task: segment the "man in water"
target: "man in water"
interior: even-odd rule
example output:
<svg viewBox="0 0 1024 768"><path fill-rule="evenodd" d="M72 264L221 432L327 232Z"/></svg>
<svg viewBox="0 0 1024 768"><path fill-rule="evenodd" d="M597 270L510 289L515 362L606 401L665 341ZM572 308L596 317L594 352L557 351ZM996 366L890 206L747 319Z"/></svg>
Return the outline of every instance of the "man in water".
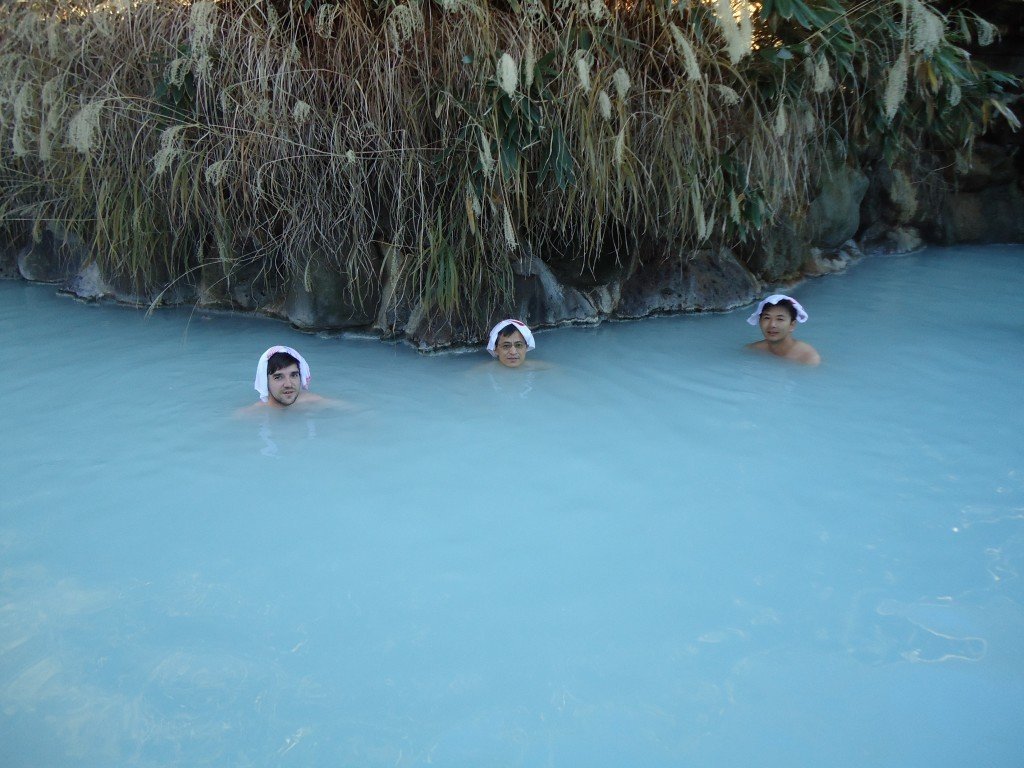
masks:
<svg viewBox="0 0 1024 768"><path fill-rule="evenodd" d="M527 353L536 348L532 332L522 321L507 319L496 324L490 332L487 350L503 367L518 368L525 362Z"/></svg>
<svg viewBox="0 0 1024 768"><path fill-rule="evenodd" d="M258 363L254 386L262 402L270 407L281 408L293 405L301 399L303 404L322 401L325 399L308 391L311 374L308 364L295 349L284 346L274 346L264 352Z"/></svg>
<svg viewBox="0 0 1024 768"><path fill-rule="evenodd" d="M807 322L808 315L801 305L794 299L786 295L774 294L761 301L756 309L746 321L752 325L759 325L765 339L747 345L747 348L768 352L773 355L804 364L815 366L820 363L820 356L812 346L796 339L792 335L797 323Z"/></svg>

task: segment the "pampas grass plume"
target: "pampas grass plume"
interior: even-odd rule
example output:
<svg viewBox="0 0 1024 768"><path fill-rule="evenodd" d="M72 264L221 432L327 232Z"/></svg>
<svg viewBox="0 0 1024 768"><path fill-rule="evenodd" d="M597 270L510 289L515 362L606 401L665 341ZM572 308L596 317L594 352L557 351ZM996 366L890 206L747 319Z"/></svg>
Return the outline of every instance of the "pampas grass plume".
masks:
<svg viewBox="0 0 1024 768"><path fill-rule="evenodd" d="M624 68L618 68L613 75L613 81L619 100L624 101L631 86L630 77Z"/></svg>
<svg viewBox="0 0 1024 768"><path fill-rule="evenodd" d="M80 109L70 121L68 129L68 141L80 154L90 155L95 144L95 136L99 129L100 117L103 102L91 102Z"/></svg>
<svg viewBox="0 0 1024 768"><path fill-rule="evenodd" d="M944 36L945 26L943 19L918 0L913 0L910 23L912 34L912 50L923 52L926 56L930 56L942 41Z"/></svg>
<svg viewBox="0 0 1024 768"><path fill-rule="evenodd" d="M515 95L518 82L518 68L516 63L508 53L503 53L500 58L498 64L498 83L502 90L510 97Z"/></svg>
<svg viewBox="0 0 1024 768"><path fill-rule="evenodd" d="M883 98L884 109L887 119L891 122L894 118L905 96L907 88L908 62L907 50L903 50L897 60L890 69Z"/></svg>
<svg viewBox="0 0 1024 768"><path fill-rule="evenodd" d="M586 57L586 53L579 49L576 54L575 64L581 88L588 93L591 90L590 65Z"/></svg>
<svg viewBox="0 0 1024 768"><path fill-rule="evenodd" d="M734 106L740 103L740 95L732 88L723 84L715 84L715 88L722 96L724 103L728 106Z"/></svg>
<svg viewBox="0 0 1024 768"><path fill-rule="evenodd" d="M510 249L515 250L518 246L518 242L508 206L506 205L503 209L504 217L503 215L504 233L506 242Z"/></svg>
<svg viewBox="0 0 1024 768"><path fill-rule="evenodd" d="M485 132L481 129L479 133L480 138L479 149L479 160L485 177L489 177L494 172L494 160L491 152L490 141Z"/></svg>
<svg viewBox="0 0 1024 768"><path fill-rule="evenodd" d="M669 24L670 33L677 48L682 55L687 75L690 80L701 80L701 72L694 52L689 42L679 28L673 23Z"/></svg>
<svg viewBox="0 0 1024 768"><path fill-rule="evenodd" d="M528 90L532 87L534 79L534 72L537 61L532 34L528 39L526 53L523 66L523 77L526 90Z"/></svg>
<svg viewBox="0 0 1024 768"><path fill-rule="evenodd" d="M625 125L623 125L616 137L613 152L613 157L614 163L617 168L621 168L624 161L625 147Z"/></svg>
<svg viewBox="0 0 1024 768"><path fill-rule="evenodd" d="M775 118L773 125L773 132L776 137L781 137L786 134L788 127L787 113L784 106L780 103Z"/></svg>

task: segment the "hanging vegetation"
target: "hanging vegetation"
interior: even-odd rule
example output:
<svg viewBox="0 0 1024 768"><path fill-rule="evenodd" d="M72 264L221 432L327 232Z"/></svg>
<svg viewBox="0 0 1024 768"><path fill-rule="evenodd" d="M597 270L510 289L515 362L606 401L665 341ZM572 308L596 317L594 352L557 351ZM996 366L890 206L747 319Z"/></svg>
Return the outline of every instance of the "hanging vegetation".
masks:
<svg viewBox="0 0 1024 768"><path fill-rule="evenodd" d="M866 153L893 159L927 145L968 156L975 137L995 118L1017 123L1003 95L1013 79L975 64L961 46L993 40L994 27L967 9L944 13L922 0L846 3L833 0L635 0L222 0L19 0L0 7L0 224L9 240L51 233L84 241L101 273L153 302L186 285L201 302L238 304L235 285L264 284L263 304L284 301L288 291L321 297L324 284L340 299L337 325L370 325L394 334L416 322L480 330L513 307L515 262L540 258L555 274L585 286L652 256L650 243L660 243L661 257L684 259L697 248L742 243L782 218L801 217L818 169Z"/></svg>

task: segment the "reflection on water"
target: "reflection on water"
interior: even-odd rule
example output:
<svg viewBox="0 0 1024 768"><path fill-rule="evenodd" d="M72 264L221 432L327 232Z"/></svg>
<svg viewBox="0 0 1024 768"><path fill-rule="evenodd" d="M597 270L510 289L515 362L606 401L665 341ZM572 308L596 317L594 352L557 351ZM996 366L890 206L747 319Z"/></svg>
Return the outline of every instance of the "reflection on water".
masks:
<svg viewBox="0 0 1024 768"><path fill-rule="evenodd" d="M574 766L1017 766L1024 742L1019 730L1024 544L1021 365L1024 360L1021 248L990 248L865 261L846 275L805 284L795 291L812 316L799 332L823 354L823 366L810 370L748 353L747 311L540 332L533 370L502 370L483 353L421 357L402 346L300 335L279 324L187 311L154 314L74 303L43 287L0 282L0 333L8 360L29 373L9 379L4 492L0 498L0 748L3 766L443 765ZM311 362L315 391L352 407L234 415L252 402L252 367L271 343L291 344Z"/></svg>

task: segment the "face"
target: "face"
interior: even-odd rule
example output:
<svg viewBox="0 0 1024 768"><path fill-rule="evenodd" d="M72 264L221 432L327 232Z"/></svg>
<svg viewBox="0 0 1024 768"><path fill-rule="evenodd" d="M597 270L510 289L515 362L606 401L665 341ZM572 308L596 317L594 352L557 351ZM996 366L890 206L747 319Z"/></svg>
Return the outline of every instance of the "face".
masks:
<svg viewBox="0 0 1024 768"><path fill-rule="evenodd" d="M298 397L301 390L301 378L298 365L293 364L268 375L268 387L271 405L287 406L293 404Z"/></svg>
<svg viewBox="0 0 1024 768"><path fill-rule="evenodd" d="M774 306L766 305L761 313L759 320L759 325L764 337L770 344L785 341L792 333L796 325L796 320L792 318L789 309L784 306Z"/></svg>
<svg viewBox="0 0 1024 768"><path fill-rule="evenodd" d="M519 367L525 360L528 349L524 336L517 330L507 336L499 336L496 342L495 349L498 361L506 367Z"/></svg>

